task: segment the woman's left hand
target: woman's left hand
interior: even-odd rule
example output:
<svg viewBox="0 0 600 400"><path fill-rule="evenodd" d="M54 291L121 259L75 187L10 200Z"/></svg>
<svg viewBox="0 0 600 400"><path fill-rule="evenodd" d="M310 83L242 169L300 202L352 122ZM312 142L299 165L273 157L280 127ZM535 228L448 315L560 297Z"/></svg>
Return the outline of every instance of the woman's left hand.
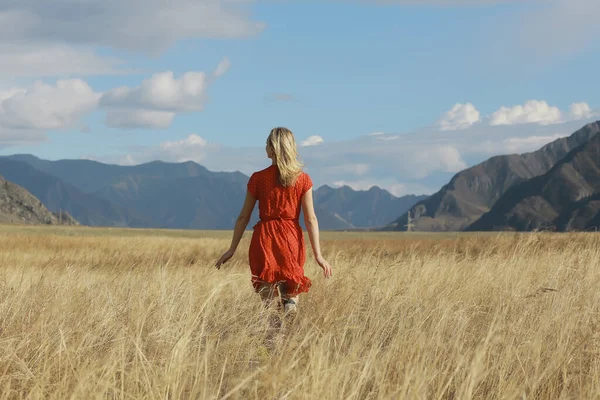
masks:
<svg viewBox="0 0 600 400"><path fill-rule="evenodd" d="M235 252L230 249L231 250L226 251L219 259L215 265L216 269L220 269L221 265L226 263L228 260L232 258Z"/></svg>

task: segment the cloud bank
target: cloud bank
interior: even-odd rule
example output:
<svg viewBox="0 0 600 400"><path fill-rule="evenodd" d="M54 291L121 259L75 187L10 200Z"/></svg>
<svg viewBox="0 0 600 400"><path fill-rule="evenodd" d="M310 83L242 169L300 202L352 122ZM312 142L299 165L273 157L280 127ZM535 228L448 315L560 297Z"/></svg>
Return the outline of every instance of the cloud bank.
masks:
<svg viewBox="0 0 600 400"><path fill-rule="evenodd" d="M51 5L45 0L4 1L0 5L0 38L4 42L46 43L50 42L106 46L118 49L153 52L157 49L164 49L181 39L202 38L242 38L254 35L262 31L265 24L251 20L248 6L252 1L226 0L173 0L169 1L155 0L63 0L53 1Z"/></svg>
<svg viewBox="0 0 600 400"><path fill-rule="evenodd" d="M224 59L210 75L200 71L187 72L178 78L170 71L155 74L136 87L119 87L103 93L96 92L83 79L58 79L54 85L37 81L27 87L17 87L0 91L0 144L15 143L15 138L23 142L44 140L47 130L64 130L76 128L86 116L100 109L107 110L105 124L111 128L130 129L138 128L155 129L165 129L169 127L178 113L203 111L206 100L206 93L211 84L219 77L226 73L230 66L228 59Z"/></svg>
<svg viewBox="0 0 600 400"><path fill-rule="evenodd" d="M106 48L121 50L130 54L158 55L178 41L188 39L241 39L259 34L265 27L264 23L252 19L250 8L254 2L250 0L126 0L60 0L49 2L45 0L25 0L21 1L0 1L0 73L12 76L60 76L108 74L125 72L122 67L122 60L97 54L93 49ZM223 64L216 72L221 74L228 68Z"/></svg>
<svg viewBox="0 0 600 400"><path fill-rule="evenodd" d="M522 105L502 106L490 115L483 117L474 105L470 103L462 104L457 104L443 115L436 124L436 127L442 131L452 131L463 130L469 128L475 124L480 123L483 125L494 126L506 125L508 126L528 124L549 125L592 118L600 115L600 113L593 111L589 104L582 102L571 104L568 112L561 111L558 107L549 105L546 101L536 100L529 100Z"/></svg>
<svg viewBox="0 0 600 400"><path fill-rule="evenodd" d="M97 106L100 95L94 92L87 83L79 79L60 80L53 86L38 81L28 88L22 89L15 89L4 94L0 94L0 125L18 129L58 129L71 127L81 117L94 110Z"/></svg>
<svg viewBox="0 0 600 400"><path fill-rule="evenodd" d="M544 124L551 124L561 122L562 118L562 114L558 107L549 106L547 102L543 101L531 100L522 105L518 105L511 107L502 107L491 116L490 125L509 125L535 123Z"/></svg>
<svg viewBox="0 0 600 400"><path fill-rule="evenodd" d="M137 87L121 87L109 90L100 97L100 106L107 109L106 123L109 127L127 129L141 128L156 129L165 129L169 127L177 113L202 111L206 100L206 93L211 83L226 73L230 67L230 61L225 57L210 75L200 71L185 72L181 77L175 77L172 71L158 73L145 80Z"/></svg>

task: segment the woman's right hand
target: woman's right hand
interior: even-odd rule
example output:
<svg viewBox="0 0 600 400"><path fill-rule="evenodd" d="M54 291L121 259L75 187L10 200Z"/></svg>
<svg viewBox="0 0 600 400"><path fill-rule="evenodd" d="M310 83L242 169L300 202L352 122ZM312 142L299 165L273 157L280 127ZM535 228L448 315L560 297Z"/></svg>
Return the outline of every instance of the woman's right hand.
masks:
<svg viewBox="0 0 600 400"><path fill-rule="evenodd" d="M226 263L228 260L232 258L235 252L235 251L230 249L223 254L216 263L215 266L218 269L220 269L222 265Z"/></svg>
<svg viewBox="0 0 600 400"><path fill-rule="evenodd" d="M325 278L329 278L333 275L332 268L326 260L321 256L316 256L315 259L317 263L323 270L323 271Z"/></svg>

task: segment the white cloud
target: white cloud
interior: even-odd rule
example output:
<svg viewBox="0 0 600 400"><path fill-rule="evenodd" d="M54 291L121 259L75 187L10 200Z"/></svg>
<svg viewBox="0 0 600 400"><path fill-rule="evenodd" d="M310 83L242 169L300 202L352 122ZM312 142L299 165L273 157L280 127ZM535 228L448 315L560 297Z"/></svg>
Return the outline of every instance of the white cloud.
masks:
<svg viewBox="0 0 600 400"><path fill-rule="evenodd" d="M438 121L438 125L442 131L449 130L467 129L477 122L487 123L491 126L512 125L530 124L547 125L562 123L571 120L579 120L591 118L595 115L590 106L584 102L572 104L568 113L561 111L558 107L549 105L546 101L534 100L529 100L523 105L517 105L509 107L503 106L496 111L489 117L481 118L479 111L470 102L464 105L457 104Z"/></svg>
<svg viewBox="0 0 600 400"><path fill-rule="evenodd" d="M442 146L436 149L435 149L433 154L438 156L439 160L440 170L446 172L457 172L466 168L467 168L467 164L462 158L461 154L455 147L449 146Z"/></svg>
<svg viewBox="0 0 600 400"><path fill-rule="evenodd" d="M222 76L230 67L229 59L225 58L219 64L211 75L198 71L187 72L177 79L171 71L157 73L142 82L140 86L132 88L124 86L112 89L102 95L100 99L100 105L108 110L106 123L109 127L166 129L170 126L176 113L185 112L202 111L206 98L206 92L213 79Z"/></svg>
<svg viewBox="0 0 600 400"><path fill-rule="evenodd" d="M1 102L14 96L18 94L22 94L26 92L27 91L23 88L12 87L0 91L0 102Z"/></svg>
<svg viewBox="0 0 600 400"><path fill-rule="evenodd" d="M546 101L534 100L529 100L523 105L517 105L509 107L503 106L489 116L483 117L474 105L470 103L464 104L457 104L438 121L437 125L442 131L453 130L464 130L472 128L477 122L481 122L480 126L506 126L528 124L549 125L562 123L571 120L580 120L592 118L596 115L588 104L584 102L578 103L573 103L570 107L569 112L562 112L558 107L549 105Z"/></svg>
<svg viewBox="0 0 600 400"><path fill-rule="evenodd" d="M543 125L554 124L558 123L562 121L562 112L556 107L550 106L546 101L530 100L523 105L518 105L511 107L502 107L491 115L490 125L510 125L536 123Z"/></svg>
<svg viewBox="0 0 600 400"><path fill-rule="evenodd" d="M156 157L162 160L175 162L194 161L199 163L204 161L207 152L215 150L219 147L211 145L203 138L196 134L189 134L186 138L179 140L162 142L155 151Z"/></svg>
<svg viewBox="0 0 600 400"><path fill-rule="evenodd" d="M220 77L226 73L229 69L231 65L229 60L226 56L217 66L212 75L216 78Z"/></svg>
<svg viewBox="0 0 600 400"><path fill-rule="evenodd" d="M465 131L460 137L453 138L453 144L468 161L469 165L483 161L491 156L497 155L535 151L547 144L559 138L568 136L580 129L592 120L568 120L555 124L548 125L532 124L504 125L491 126L483 124Z"/></svg>
<svg viewBox="0 0 600 400"><path fill-rule="evenodd" d="M443 146L433 147L429 149L424 149L416 152L412 158L412 162L414 163L414 176L418 178L423 178L435 171L439 171L453 173L458 172L468 167L467 166L460 153L453 145L444 145Z"/></svg>
<svg viewBox="0 0 600 400"><path fill-rule="evenodd" d="M437 124L442 131L452 131L467 128L480 121L480 112L476 109L474 105L470 103L462 104L457 104L450 110L443 115Z"/></svg>
<svg viewBox="0 0 600 400"><path fill-rule="evenodd" d="M25 0L21 1L0 1L0 74L15 77L75 77L132 72L124 67L124 61L111 56L100 55L95 49L110 49L125 50L134 55L141 53L158 55L180 40L192 39L244 38L260 33L266 24L253 20L250 13L253 0L125 0L55 0L50 7L48 0ZM229 68L229 60L225 58L214 73L214 77L221 76Z"/></svg>
<svg viewBox="0 0 600 400"><path fill-rule="evenodd" d="M570 116L573 120L577 120L589 118L595 115L588 104L584 102L580 103L573 103L570 107L570 113L569 111Z"/></svg>
<svg viewBox="0 0 600 400"><path fill-rule="evenodd" d="M367 189L374 185L387 189L397 195L412 193L429 193L447 183L453 174L495 155L536 150L557 138L567 136L584 126L583 121L568 121L554 125L531 124L490 126L486 124L478 124L452 135L433 129L398 135L398 140L380 141L364 135L356 139L322 143L318 146L301 147L300 154L317 187L323 184L344 183L356 189ZM156 146L124 149L123 153L128 155L137 163L155 160L178 161L193 160L214 171L239 171L248 175L269 165L270 161L266 156L264 149L258 142L256 147L229 147L216 144L198 135L190 135L184 138L172 139ZM130 162L121 157L95 157L106 161L123 163Z"/></svg>
<svg viewBox="0 0 600 400"><path fill-rule="evenodd" d="M9 127L2 123L4 121L0 118L0 148L12 145L26 143L38 143L44 141L46 137L43 131L35 128L25 129L20 129ZM26 90L19 88L7 88L0 91L0 116L2 115L2 105L3 101L12 97L18 94L23 94Z"/></svg>
<svg viewBox="0 0 600 400"><path fill-rule="evenodd" d="M79 79L72 79L68 80L57 80L55 87L38 81L28 88L24 89L16 89L0 94L0 126L15 129L59 129L72 127L82 117L97 108L100 94L94 92L92 88L85 82Z"/></svg>
<svg viewBox="0 0 600 400"><path fill-rule="evenodd" d="M387 177L411 180L427 179L435 174L453 173L463 169L467 166L458 147L453 144L456 138L450 138L436 130L417 135L399 135L398 140L386 141L374 140L368 137L364 137L354 140L342 141L327 143L317 147L310 147L301 152L301 156L310 170L316 172L324 182L332 182L340 180L354 181L358 175L362 179L370 181ZM362 167L357 169L356 164Z"/></svg>
<svg viewBox="0 0 600 400"><path fill-rule="evenodd" d="M386 133L382 132L376 131L378 132L373 132L368 134L367 136L380 136L385 134Z"/></svg>
<svg viewBox="0 0 600 400"><path fill-rule="evenodd" d="M254 35L263 30L265 24L251 20L247 6L252 1L244 0L174 0L170 1L156 0L63 0L53 1L51 7L47 0L29 0L25 1L12 1L0 3L0 42L9 43L64 43L110 47L131 50L139 50L154 53L164 49L181 39L206 38L239 38Z"/></svg>
<svg viewBox="0 0 600 400"><path fill-rule="evenodd" d="M188 72L176 79L171 71L155 74L136 88L120 87L104 93L97 93L82 79L62 79L51 85L38 80L26 88L16 87L0 90L0 139L2 143L31 140L36 141L45 138L44 131L49 130L77 128L82 118L102 106L107 110L106 123L108 127L127 129L139 128L164 129L169 127L178 112L202 111L206 97L206 91L213 79L225 73L229 67L229 59L224 59L210 76L200 72ZM25 132L33 129L37 132Z"/></svg>
<svg viewBox="0 0 600 400"><path fill-rule="evenodd" d="M112 128L133 129L137 128L160 129L165 129L170 126L176 114L173 112L158 111L150 110L115 110L111 111L108 111L106 117L106 125Z"/></svg>
<svg viewBox="0 0 600 400"><path fill-rule="evenodd" d="M164 141L157 145L153 146L130 148L128 153L120 155L101 156L95 155L86 155L85 157L89 159L102 160L102 162L121 165L135 165L158 160L168 162L182 162L191 161L204 164L208 155L212 155L221 160L228 160L226 152L218 145L210 143L200 136L196 134L191 134L184 138L177 140L170 140ZM234 165L233 170L234 172L240 165ZM230 170L226 168L218 168L218 170Z"/></svg>
<svg viewBox="0 0 600 400"><path fill-rule="evenodd" d="M191 134L186 138L181 140L175 141L168 141L161 143L160 147L164 150L169 149L177 149L186 148L189 146L197 146L204 147L207 145L207 141L198 135L196 134Z"/></svg>
<svg viewBox="0 0 600 400"><path fill-rule="evenodd" d="M51 45L29 44L25 43L13 44L2 44L0 38L0 75L16 77L26 77L31 76L40 77L77 75L78 76L122 73L127 71L119 69L122 65L122 61L113 57L100 57L88 49L75 48L61 44Z"/></svg>
<svg viewBox="0 0 600 400"><path fill-rule="evenodd" d="M204 105L207 82L207 75L203 72L186 72L180 79L175 78L172 70L154 74L151 78L144 80L140 86L134 88L122 87L111 89L102 96L100 102L101 106L112 107L138 108L151 110L174 111L201 111Z"/></svg>
<svg viewBox="0 0 600 400"><path fill-rule="evenodd" d="M164 129L169 127L177 113L182 112L199 111L203 108L207 89L214 79L226 73L230 64L228 58L224 58L210 75L200 72L189 72L176 79L171 72L159 73L144 81L140 86L132 88L122 87L110 90L105 93L97 93L82 79L59 79L53 84L36 81L28 87L20 87L0 88L0 143L7 144L38 142L46 138L45 134L46 130L71 129L79 128L81 132L89 131L89 127L82 123L82 118L98 109L99 104L107 110L106 123L109 127L125 129L141 128ZM49 60L49 66L54 61Z"/></svg>
<svg viewBox="0 0 600 400"><path fill-rule="evenodd" d="M539 149L545 145L564 136L560 134L553 134L555 135L543 136L539 136L517 137L508 138L503 140L503 147L506 152L513 153L522 153L527 152L534 151Z"/></svg>
<svg viewBox="0 0 600 400"><path fill-rule="evenodd" d="M315 146L323 143L324 139L320 136L315 135L309 137L303 141L301 142L301 146L306 147L311 146Z"/></svg>

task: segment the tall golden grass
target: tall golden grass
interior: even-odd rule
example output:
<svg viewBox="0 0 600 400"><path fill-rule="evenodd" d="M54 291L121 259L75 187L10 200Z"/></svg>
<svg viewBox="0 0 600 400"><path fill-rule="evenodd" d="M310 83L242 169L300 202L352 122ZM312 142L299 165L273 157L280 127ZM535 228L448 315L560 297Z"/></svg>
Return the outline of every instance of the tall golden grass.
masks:
<svg viewBox="0 0 600 400"><path fill-rule="evenodd" d="M246 256L247 236L232 262L219 272L211 266L230 241L227 236L181 237L130 231L125 235L74 228L61 232L36 228L0 233L0 398L107 399L574 399L600 398L600 234L543 234L483 236L449 236L325 235L322 246L326 257L334 267L334 278L325 281L311 258L305 267L314 284L309 294L301 296L298 316L277 329L277 309L264 309L250 285Z"/></svg>

